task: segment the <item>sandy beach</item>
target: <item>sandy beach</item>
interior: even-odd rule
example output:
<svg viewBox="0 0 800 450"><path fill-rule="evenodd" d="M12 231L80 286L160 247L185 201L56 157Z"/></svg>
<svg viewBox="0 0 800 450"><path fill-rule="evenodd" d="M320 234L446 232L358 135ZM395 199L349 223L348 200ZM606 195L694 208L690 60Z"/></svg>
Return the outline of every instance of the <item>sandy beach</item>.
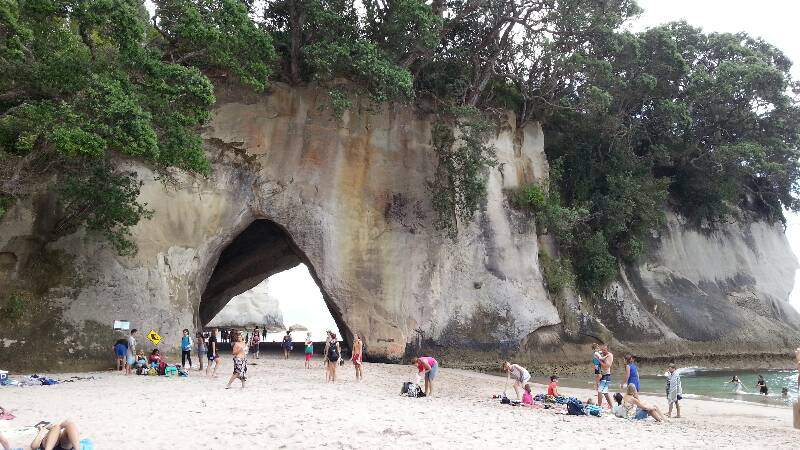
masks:
<svg viewBox="0 0 800 450"><path fill-rule="evenodd" d="M275 355L250 360L247 389L224 389L233 362L226 356L215 380L194 373L188 378L125 376L113 371L76 374L53 374L57 379L78 375L96 378L46 387L0 387L0 404L18 416L12 421L0 421L0 428L15 448L29 443L35 422L70 417L78 423L83 436L93 439L96 449L190 449L323 448L346 449L404 448L498 448L504 445L519 449L545 446L556 448L799 448L800 431L792 429L790 408L699 400L684 401L682 418L659 424L652 421L635 422L607 416L600 418L560 414L552 410L536 410L499 404L491 395L502 391L504 380L495 376L448 368L440 369L435 398L410 398L398 396L402 381L414 380L415 367L366 363L364 382L355 382L351 364L340 367L338 382L326 385L321 367L305 370L301 359L281 360ZM593 391L564 388L562 392L585 400ZM645 401L666 409L665 399L645 396ZM545 392L545 386L537 384L534 392Z"/></svg>

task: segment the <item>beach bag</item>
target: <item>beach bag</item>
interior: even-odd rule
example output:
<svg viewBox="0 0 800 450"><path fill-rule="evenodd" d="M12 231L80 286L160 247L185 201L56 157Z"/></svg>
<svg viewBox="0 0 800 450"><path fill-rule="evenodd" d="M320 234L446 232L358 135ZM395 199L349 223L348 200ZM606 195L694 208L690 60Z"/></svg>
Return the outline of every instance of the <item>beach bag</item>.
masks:
<svg viewBox="0 0 800 450"><path fill-rule="evenodd" d="M584 413L591 416L600 417L602 412L602 408L600 406L594 405L586 405L584 409Z"/></svg>
<svg viewBox="0 0 800 450"><path fill-rule="evenodd" d="M178 374L178 369L174 366L166 366L164 370L164 375L169 377L170 376L177 376Z"/></svg>
<svg viewBox="0 0 800 450"><path fill-rule="evenodd" d="M148 369L147 375L152 376L157 376L158 374L157 370L156 369L151 367L151 368Z"/></svg>
<svg viewBox="0 0 800 450"><path fill-rule="evenodd" d="M585 415L584 409L582 404L579 400L570 401L566 403L567 407L567 411L568 415Z"/></svg>
<svg viewBox="0 0 800 450"><path fill-rule="evenodd" d="M424 397L425 395L417 384L410 382L405 382L401 389L401 395L404 395L408 397L416 398L420 397Z"/></svg>

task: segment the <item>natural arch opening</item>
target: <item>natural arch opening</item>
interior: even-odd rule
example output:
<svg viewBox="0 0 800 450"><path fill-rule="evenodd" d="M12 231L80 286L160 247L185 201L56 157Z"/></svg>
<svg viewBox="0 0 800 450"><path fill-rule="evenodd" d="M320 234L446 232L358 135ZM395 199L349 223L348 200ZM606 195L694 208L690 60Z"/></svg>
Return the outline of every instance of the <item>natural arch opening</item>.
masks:
<svg viewBox="0 0 800 450"><path fill-rule="evenodd" d="M305 263L309 273L319 289L326 306L341 333L341 338L347 346L351 338L350 330L344 322L339 308L327 294L318 277L313 266L285 229L274 222L266 219L260 219L254 221L245 229L222 251L201 298L199 309L199 318L202 326L207 325L228 303L233 297L249 291L270 277Z"/></svg>

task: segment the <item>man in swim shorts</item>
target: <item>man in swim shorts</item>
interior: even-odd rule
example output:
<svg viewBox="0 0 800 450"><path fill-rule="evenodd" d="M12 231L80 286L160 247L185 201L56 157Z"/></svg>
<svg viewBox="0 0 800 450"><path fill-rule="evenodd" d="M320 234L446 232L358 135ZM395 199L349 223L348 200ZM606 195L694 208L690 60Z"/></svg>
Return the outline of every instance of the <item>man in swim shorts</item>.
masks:
<svg viewBox="0 0 800 450"><path fill-rule="evenodd" d="M602 400L604 396L608 403L609 407L613 406L609 392L609 387L611 383L611 374L613 362L613 355L610 351L607 344L603 344L600 348L600 353L601 377L599 381L597 389L598 405L602 407Z"/></svg>

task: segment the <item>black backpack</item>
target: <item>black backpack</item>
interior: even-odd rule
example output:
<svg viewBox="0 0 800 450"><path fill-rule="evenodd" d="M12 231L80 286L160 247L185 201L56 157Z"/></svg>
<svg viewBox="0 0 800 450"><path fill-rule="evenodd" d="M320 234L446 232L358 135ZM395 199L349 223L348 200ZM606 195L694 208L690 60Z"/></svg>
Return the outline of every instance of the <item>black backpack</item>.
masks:
<svg viewBox="0 0 800 450"><path fill-rule="evenodd" d="M329 361L333 362L337 362L339 358L339 353L336 344L331 344L329 347L327 356Z"/></svg>
<svg viewBox="0 0 800 450"><path fill-rule="evenodd" d="M585 415L582 402L576 399L572 399L566 403L568 415Z"/></svg>

